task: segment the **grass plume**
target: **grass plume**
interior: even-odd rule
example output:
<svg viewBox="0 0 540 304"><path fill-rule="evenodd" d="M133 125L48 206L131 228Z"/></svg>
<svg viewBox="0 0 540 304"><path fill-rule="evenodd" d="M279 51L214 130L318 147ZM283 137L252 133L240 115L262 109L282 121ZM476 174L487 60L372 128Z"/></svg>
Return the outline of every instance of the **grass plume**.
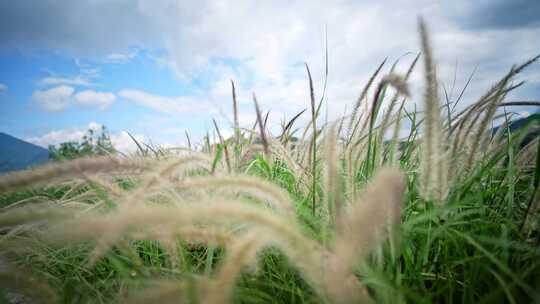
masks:
<svg viewBox="0 0 540 304"><path fill-rule="evenodd" d="M495 302L532 303L540 299L536 286L540 278L539 221L540 150L537 137L525 142L536 129L534 122L517 131L512 129L514 114L500 112L513 104L503 99L524 83L513 83L511 79L539 57L514 67L482 97L460 111L450 104L452 93L447 94L447 104L440 105L435 63L426 26L421 19L419 25L425 87L421 112L405 104L412 89L406 83L420 57L416 57L403 77L392 67L384 72L385 59L370 77L348 115L347 111L340 117L317 119L326 96L327 53L325 57L325 84L317 103L311 72L306 63L310 107L281 122L281 135L274 137L266 126L273 126L269 112L262 112L254 94L253 99L257 119L252 128L239 128L236 84L231 81L234 135L227 139L217 125L198 143L186 133L188 147L162 149L139 143L139 156L104 156L56 163L0 177L0 267L9 256L9 273L0 272L0 284L20 288L23 293L55 302L203 303L491 303ZM311 110L305 128L296 127L304 112ZM496 133L488 127L504 118ZM410 126L406 137L400 138L402 125ZM384 141L386 130L392 130L391 141ZM396 92L386 97L389 86ZM464 99L463 89L457 98Z"/></svg>

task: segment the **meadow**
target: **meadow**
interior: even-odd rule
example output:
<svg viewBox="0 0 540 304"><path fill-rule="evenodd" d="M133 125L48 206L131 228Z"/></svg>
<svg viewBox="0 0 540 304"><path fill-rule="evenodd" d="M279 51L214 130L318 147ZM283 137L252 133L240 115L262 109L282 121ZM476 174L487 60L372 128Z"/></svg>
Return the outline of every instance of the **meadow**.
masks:
<svg viewBox="0 0 540 304"><path fill-rule="evenodd" d="M540 237L538 233L540 194L540 146L536 137L524 144L524 139L539 122L511 131L509 126L516 115L506 111L506 95L522 85L513 78L537 60L538 56L512 67L477 100L451 100L442 95L426 27L421 20L419 27L421 51L402 75L382 62L362 89L353 109L337 121L326 121L320 111L325 99L316 97L309 69L306 64L306 83L311 95L307 109L283 123L280 134L269 134L266 115L260 110L255 93L253 99L257 120L249 129L239 128L236 95L232 82L233 137L224 138L216 122L214 140L209 134L201 144L175 149L162 149L139 143L137 156L105 155L51 163L34 169L0 176L0 254L0 284L10 291L16 290L33 302L68 303L513 303L540 302ZM407 80L413 71L423 68L424 92L410 92ZM407 111L405 106L411 94L422 95L421 111ZM404 124L412 126L405 139L398 135ZM310 117L305 126L298 123L303 116ZM457 110L458 101L469 106Z"/></svg>

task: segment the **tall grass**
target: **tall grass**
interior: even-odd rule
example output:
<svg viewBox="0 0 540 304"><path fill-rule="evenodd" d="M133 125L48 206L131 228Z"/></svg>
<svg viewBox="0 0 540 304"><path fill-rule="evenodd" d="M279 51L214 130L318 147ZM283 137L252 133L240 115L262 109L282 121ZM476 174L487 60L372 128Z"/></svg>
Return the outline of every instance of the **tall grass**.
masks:
<svg viewBox="0 0 540 304"><path fill-rule="evenodd" d="M488 128L508 92L518 87L512 84L513 77L539 57L515 67L479 100L459 112L440 103L437 74L426 26L421 20L419 28L425 79L422 112L406 111L405 101L411 93L406 82L420 57L416 57L402 78L394 69L382 77L384 60L363 88L351 114L334 122L322 123L318 118L321 102L315 103L315 90L307 64L311 114L307 127L294 127L305 109L284 125L280 136L272 137L254 93L253 98L257 119L252 129L240 129L235 88L232 82L234 138L224 138L216 121L214 125L218 140L211 142L209 133L199 149L191 141L187 149L155 150L153 156L141 147L140 155L120 158L110 156L66 161L0 177L0 228L1 232L0 281L10 291L14 289L44 302L215 303L403 303L500 302L519 303L540 301L540 252L538 248L540 150L537 139L522 148L523 132L511 133L506 123L495 136ZM387 111L378 119L380 108L390 90L394 91ZM398 135L404 121L412 126L409 135L401 140ZM390 140L385 140L387 130L393 131Z"/></svg>

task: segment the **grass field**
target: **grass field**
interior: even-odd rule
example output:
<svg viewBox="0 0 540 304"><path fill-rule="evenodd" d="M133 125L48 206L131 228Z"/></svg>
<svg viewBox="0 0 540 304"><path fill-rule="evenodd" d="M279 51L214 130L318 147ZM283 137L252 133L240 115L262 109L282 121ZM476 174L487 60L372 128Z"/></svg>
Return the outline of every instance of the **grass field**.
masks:
<svg viewBox="0 0 540 304"><path fill-rule="evenodd" d="M215 142L208 135L200 146L167 150L142 147L135 156L105 156L53 163L28 171L16 172L0 177L0 218L2 262L0 284L45 302L80 303L230 303L530 303L540 301L540 236L538 232L540 193L540 150L537 137L524 146L521 141L538 122L510 133L507 127L513 115L503 111L506 94L519 86L512 79L539 57L511 68L477 101L461 101L470 105L456 112L455 101L441 98L426 27L420 22L421 52L404 75L384 74L383 63L373 74L350 113L336 121L324 121L319 112L324 99L317 99L306 64L311 96L308 110L300 115L310 116L307 126L298 126L297 116L283 124L281 134L270 135L254 94L257 121L252 129L239 128L233 85L234 136L224 139L216 123ZM409 92L407 78L422 63L425 92ZM410 94L423 95L422 111L406 112L404 104ZM407 138L397 137L403 124L412 125ZM491 131L494 121L503 122L495 134ZM380 110L382 102L389 104L385 111Z"/></svg>

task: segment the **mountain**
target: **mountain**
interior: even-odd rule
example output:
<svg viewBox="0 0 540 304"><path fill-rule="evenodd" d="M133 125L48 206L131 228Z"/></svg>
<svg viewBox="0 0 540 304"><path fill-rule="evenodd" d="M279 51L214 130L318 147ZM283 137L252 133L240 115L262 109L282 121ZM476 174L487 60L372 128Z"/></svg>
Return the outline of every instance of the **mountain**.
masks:
<svg viewBox="0 0 540 304"><path fill-rule="evenodd" d="M24 141L4 133L0 132L0 174L12 171L26 169L43 163L48 160L48 150L33 144Z"/></svg>
<svg viewBox="0 0 540 304"><path fill-rule="evenodd" d="M539 136L540 136L540 113L535 113L527 117L519 119L509 122L508 127L511 133L515 134L518 132L526 132L519 146L524 146ZM500 126L498 126L492 129L492 133L495 134L499 130ZM503 133L506 134L506 132Z"/></svg>

